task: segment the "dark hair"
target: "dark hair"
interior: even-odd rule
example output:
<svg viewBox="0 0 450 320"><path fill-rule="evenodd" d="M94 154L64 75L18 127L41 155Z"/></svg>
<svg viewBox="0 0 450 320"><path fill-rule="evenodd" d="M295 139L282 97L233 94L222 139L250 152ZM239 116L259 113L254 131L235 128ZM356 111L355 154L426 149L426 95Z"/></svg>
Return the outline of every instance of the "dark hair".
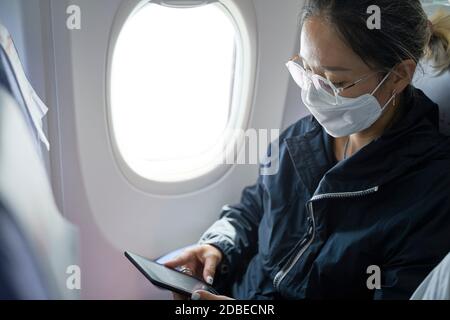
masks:
<svg viewBox="0 0 450 320"><path fill-rule="evenodd" d="M432 19L433 25L430 24L427 16L419 0L307 0L301 18L301 25L310 17L319 16L332 24L340 36L355 53L370 67L388 71L405 59L413 59L417 63L424 57L429 58L440 73L450 68L450 15L440 12ZM378 6L381 11L381 28L372 30L368 28L367 23L370 15L367 11L372 4Z"/></svg>

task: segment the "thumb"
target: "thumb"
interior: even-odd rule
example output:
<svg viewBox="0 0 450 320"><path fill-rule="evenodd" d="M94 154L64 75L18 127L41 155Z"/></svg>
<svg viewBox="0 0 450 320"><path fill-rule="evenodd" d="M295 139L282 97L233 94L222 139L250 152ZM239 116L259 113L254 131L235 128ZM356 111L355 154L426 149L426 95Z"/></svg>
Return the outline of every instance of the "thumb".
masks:
<svg viewBox="0 0 450 320"><path fill-rule="evenodd" d="M219 258L215 255L208 255L206 258L204 263L203 276L205 280L208 284L212 285L216 271L217 266L219 262Z"/></svg>

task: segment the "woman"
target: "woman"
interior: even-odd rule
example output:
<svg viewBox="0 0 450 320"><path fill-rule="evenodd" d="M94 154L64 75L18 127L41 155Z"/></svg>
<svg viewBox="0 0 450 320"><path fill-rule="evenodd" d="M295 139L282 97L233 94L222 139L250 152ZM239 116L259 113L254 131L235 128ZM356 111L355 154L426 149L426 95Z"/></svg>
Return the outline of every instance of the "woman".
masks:
<svg viewBox="0 0 450 320"><path fill-rule="evenodd" d="M225 296L216 296L203 291L195 292L193 299L226 299L230 296L239 299L305 299L342 298L373 299L408 299L426 276L450 251L450 140L438 132L438 107L411 84L419 60L424 57L430 58L438 71L446 71L450 65L450 15L440 14L430 23L418 0L310 0L303 11L300 54L288 63L289 70L302 89L302 100L312 115L298 121L280 136L279 173L273 176L260 176L256 184L243 190L240 204L224 207L220 218L202 237L198 245L166 265L170 267L182 266L213 284ZM367 8L376 4L381 10L381 29L369 29Z"/></svg>

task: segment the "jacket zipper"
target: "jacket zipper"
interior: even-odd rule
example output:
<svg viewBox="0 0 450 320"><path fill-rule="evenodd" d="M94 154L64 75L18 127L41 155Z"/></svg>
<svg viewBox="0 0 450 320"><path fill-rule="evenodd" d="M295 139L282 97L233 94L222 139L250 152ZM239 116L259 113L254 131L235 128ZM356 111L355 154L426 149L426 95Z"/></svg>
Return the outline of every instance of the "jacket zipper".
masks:
<svg viewBox="0 0 450 320"><path fill-rule="evenodd" d="M276 275L274 279L273 284L276 290L279 291L280 283L290 271L303 254L308 248L314 240L315 232L315 223L313 205L313 201L325 199L336 198L348 198L364 196L378 191L379 186L375 186L375 187L361 191L349 192L332 193L324 194L317 195L310 199L307 204L310 218L312 221L312 231L310 226L308 229L308 237L310 234L310 240L302 247L300 244L300 248L296 255L287 262ZM306 241L304 237L299 243Z"/></svg>

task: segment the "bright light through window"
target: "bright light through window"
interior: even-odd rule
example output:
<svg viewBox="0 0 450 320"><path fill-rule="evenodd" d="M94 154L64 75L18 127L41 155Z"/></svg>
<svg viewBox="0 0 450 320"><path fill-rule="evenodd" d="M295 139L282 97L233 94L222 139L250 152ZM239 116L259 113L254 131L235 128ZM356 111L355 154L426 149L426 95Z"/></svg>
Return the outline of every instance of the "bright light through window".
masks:
<svg viewBox="0 0 450 320"><path fill-rule="evenodd" d="M138 174L148 179L158 181L177 181L186 180L206 173L211 158L205 155L218 143L229 123L236 72L236 28L229 16L219 4L213 4L192 8L171 8L153 4L147 4L128 19L119 36L114 51L111 74L111 115L114 134L119 151L127 164Z"/></svg>

